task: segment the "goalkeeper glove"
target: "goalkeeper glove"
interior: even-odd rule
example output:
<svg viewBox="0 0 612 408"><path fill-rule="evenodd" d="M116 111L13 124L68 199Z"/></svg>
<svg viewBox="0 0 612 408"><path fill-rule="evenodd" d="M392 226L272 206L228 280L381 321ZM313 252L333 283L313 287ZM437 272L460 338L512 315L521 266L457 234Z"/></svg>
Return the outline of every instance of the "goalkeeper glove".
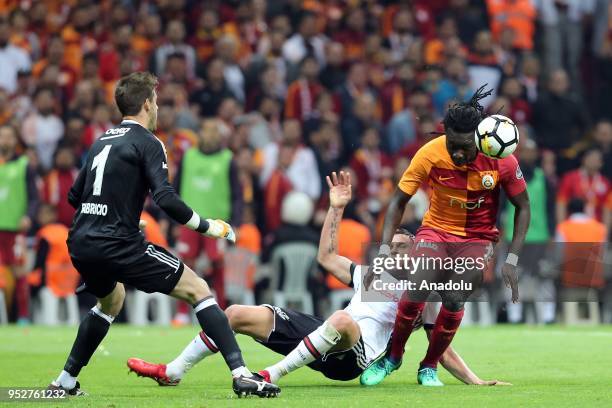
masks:
<svg viewBox="0 0 612 408"><path fill-rule="evenodd" d="M208 224L208 228L204 234L207 236L226 239L231 242L235 244L236 238L235 233L230 225L224 221L220 220L206 219Z"/></svg>

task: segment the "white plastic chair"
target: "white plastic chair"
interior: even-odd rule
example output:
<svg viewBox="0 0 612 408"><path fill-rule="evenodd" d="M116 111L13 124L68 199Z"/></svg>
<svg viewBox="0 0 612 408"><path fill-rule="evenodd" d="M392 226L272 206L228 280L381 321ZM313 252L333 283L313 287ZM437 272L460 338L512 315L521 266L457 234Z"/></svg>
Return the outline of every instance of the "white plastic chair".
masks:
<svg viewBox="0 0 612 408"><path fill-rule="evenodd" d="M305 242L294 242L279 245L273 252L272 257L273 274L272 283L275 290L273 298L275 306L282 307L286 307L288 303L299 303L303 313L314 314L314 308L311 294L307 291L307 282L315 263L317 252L317 248L314 244ZM279 289L279 281L281 270L284 270L284 275L283 286Z"/></svg>
<svg viewBox="0 0 612 408"><path fill-rule="evenodd" d="M600 324L599 297L596 290L585 288L565 288L562 293L562 310L563 322L568 325L596 325ZM581 315L579 305L584 303L587 314L585 316Z"/></svg>
<svg viewBox="0 0 612 408"><path fill-rule="evenodd" d="M171 300L169 296L159 293L146 293L135 289L128 304L128 319L131 324L139 326L143 326L151 324L168 326L171 322ZM153 318L149 320L149 310L153 308Z"/></svg>
<svg viewBox="0 0 612 408"><path fill-rule="evenodd" d="M240 304L251 305L255 305L255 297L249 281L249 273L252 271L254 275L256 264L256 256L251 252L243 248L233 247L228 249L224 255L225 291L225 295L227 299Z"/></svg>
<svg viewBox="0 0 612 408"><path fill-rule="evenodd" d="M1 288L0 290L0 324L7 324L8 322L8 315L6 305L6 301L5 297L4 292Z"/></svg>
<svg viewBox="0 0 612 408"><path fill-rule="evenodd" d="M79 310L77 297L73 294L63 298L56 296L47 286L40 289L38 297L39 303L34 315L34 321L38 324L50 326L65 325L79 325ZM61 318L61 305L65 304L65 318Z"/></svg>
<svg viewBox="0 0 612 408"><path fill-rule="evenodd" d="M482 290L480 294L477 297L471 298L464 304L464 316L461 323L462 326L469 326L477 324L481 326L489 326L493 324L494 320L488 292Z"/></svg>

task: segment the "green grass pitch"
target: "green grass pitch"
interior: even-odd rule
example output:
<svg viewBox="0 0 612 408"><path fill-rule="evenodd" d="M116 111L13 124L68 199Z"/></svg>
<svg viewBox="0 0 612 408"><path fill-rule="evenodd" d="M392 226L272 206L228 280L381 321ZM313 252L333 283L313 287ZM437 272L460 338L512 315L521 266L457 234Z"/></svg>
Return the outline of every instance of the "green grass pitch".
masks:
<svg viewBox="0 0 612 408"><path fill-rule="evenodd" d="M454 342L456 348L476 373L483 379L498 379L514 383L512 387L479 387L462 385L442 369L440 376L447 386L437 389L425 389L416 385L416 368L426 346L424 332L417 333L410 339L403 367L379 387L362 388L357 381L334 382L307 368L294 372L281 381L282 393L278 400L260 399L256 397L240 400L232 393L229 375L221 357L216 355L203 361L192 370L178 387L160 387L151 380L128 375L125 362L128 357L136 356L152 361L166 362L173 358L197 332L197 327L177 329L154 327L138 328L116 324L79 378L82 386L90 395L65 402L51 402L23 404L0 402L0 406L17 407L85 406L90 407L210 407L225 406L358 407L479 407L512 407L535 406L539 407L612 406L612 326L585 328L505 326L487 328L467 327L460 330ZM0 326L0 387L45 387L62 368L77 328L57 328ZM249 368L256 371L275 361L280 357L245 336L238 336Z"/></svg>

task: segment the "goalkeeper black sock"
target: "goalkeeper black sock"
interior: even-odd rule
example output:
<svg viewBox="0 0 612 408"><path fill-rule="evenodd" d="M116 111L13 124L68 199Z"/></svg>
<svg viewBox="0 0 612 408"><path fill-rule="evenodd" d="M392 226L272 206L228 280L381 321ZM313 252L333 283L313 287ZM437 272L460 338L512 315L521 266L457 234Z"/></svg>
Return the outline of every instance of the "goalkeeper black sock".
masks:
<svg viewBox="0 0 612 408"><path fill-rule="evenodd" d="M206 335L212 339L222 355L227 365L234 375L242 373L246 375L250 374L245 368L245 364L241 352L227 318L225 314L218 305L213 296L209 296L194 304L194 311L202 329Z"/></svg>
<svg viewBox="0 0 612 408"><path fill-rule="evenodd" d="M72 348L65 365L64 370L74 377L77 377L82 368L87 365L91 357L106 335L114 318L105 314L96 306L90 310L86 317L82 321L79 326L78 332Z"/></svg>

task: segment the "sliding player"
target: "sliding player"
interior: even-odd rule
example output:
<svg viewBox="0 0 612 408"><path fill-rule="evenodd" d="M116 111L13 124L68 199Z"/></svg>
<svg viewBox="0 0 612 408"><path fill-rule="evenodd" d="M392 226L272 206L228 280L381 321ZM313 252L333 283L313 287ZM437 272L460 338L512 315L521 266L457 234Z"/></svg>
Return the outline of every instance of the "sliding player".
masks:
<svg viewBox="0 0 612 408"><path fill-rule="evenodd" d="M434 258L484 258L498 238L496 223L501 187L515 207L514 234L502 272L505 285L512 288L512 301L518 301L518 290L516 268L519 252L523 244L530 220L529 198L520 168L514 155L497 160L479 153L474 141L474 132L482 118L483 107L477 102L492 92L483 92L485 85L476 91L470 100L450 107L444 119L445 134L431 141L419 149L400 181L385 216L381 254L391 252L385 242L390 242L399 223L407 203L423 183L428 183L430 190L430 206L416 235L415 256ZM427 386L443 386L437 375L437 364L452 340L462 320L465 302L472 291L441 290L442 306L434 326L425 358L421 361L417 376L418 383ZM428 294L406 291L399 302L391 346L387 356L370 367L362 376L362 382L371 385L377 384L400 366L405 345L423 308ZM454 270L418 270L415 275L424 280L447 282L453 279L468 279L475 284L479 283L484 271L475 267L460 277Z"/></svg>
<svg viewBox="0 0 612 408"><path fill-rule="evenodd" d="M267 305L257 306L232 305L226 311L232 329L238 333L248 335L270 349L287 357L259 373L270 382L276 382L284 375L306 365L333 380L350 380L358 377L369 364L383 354L389 342L397 307L397 301L367 303L362 301L361 286L362 267L354 264L348 259L337 254L337 240L338 228L344 208L352 198L349 173L340 172L339 178L334 172L328 180L330 191L330 207L321 234L318 259L322 266L343 282L354 287L355 293L347 309L336 311L327 321L289 309ZM161 385L177 385L188 370L204 358L217 352L216 344L202 332L183 350L178 357L168 364L153 364L134 358L128 359L128 367L139 375L154 379ZM493 385L506 383L481 380L468 368L459 355L449 348L442 357L442 364L456 377L467 384ZM411 246L413 237L404 233L396 233L393 238L394 251L403 251ZM431 303L424 309L423 318L426 329L432 324L437 311L437 304Z"/></svg>

